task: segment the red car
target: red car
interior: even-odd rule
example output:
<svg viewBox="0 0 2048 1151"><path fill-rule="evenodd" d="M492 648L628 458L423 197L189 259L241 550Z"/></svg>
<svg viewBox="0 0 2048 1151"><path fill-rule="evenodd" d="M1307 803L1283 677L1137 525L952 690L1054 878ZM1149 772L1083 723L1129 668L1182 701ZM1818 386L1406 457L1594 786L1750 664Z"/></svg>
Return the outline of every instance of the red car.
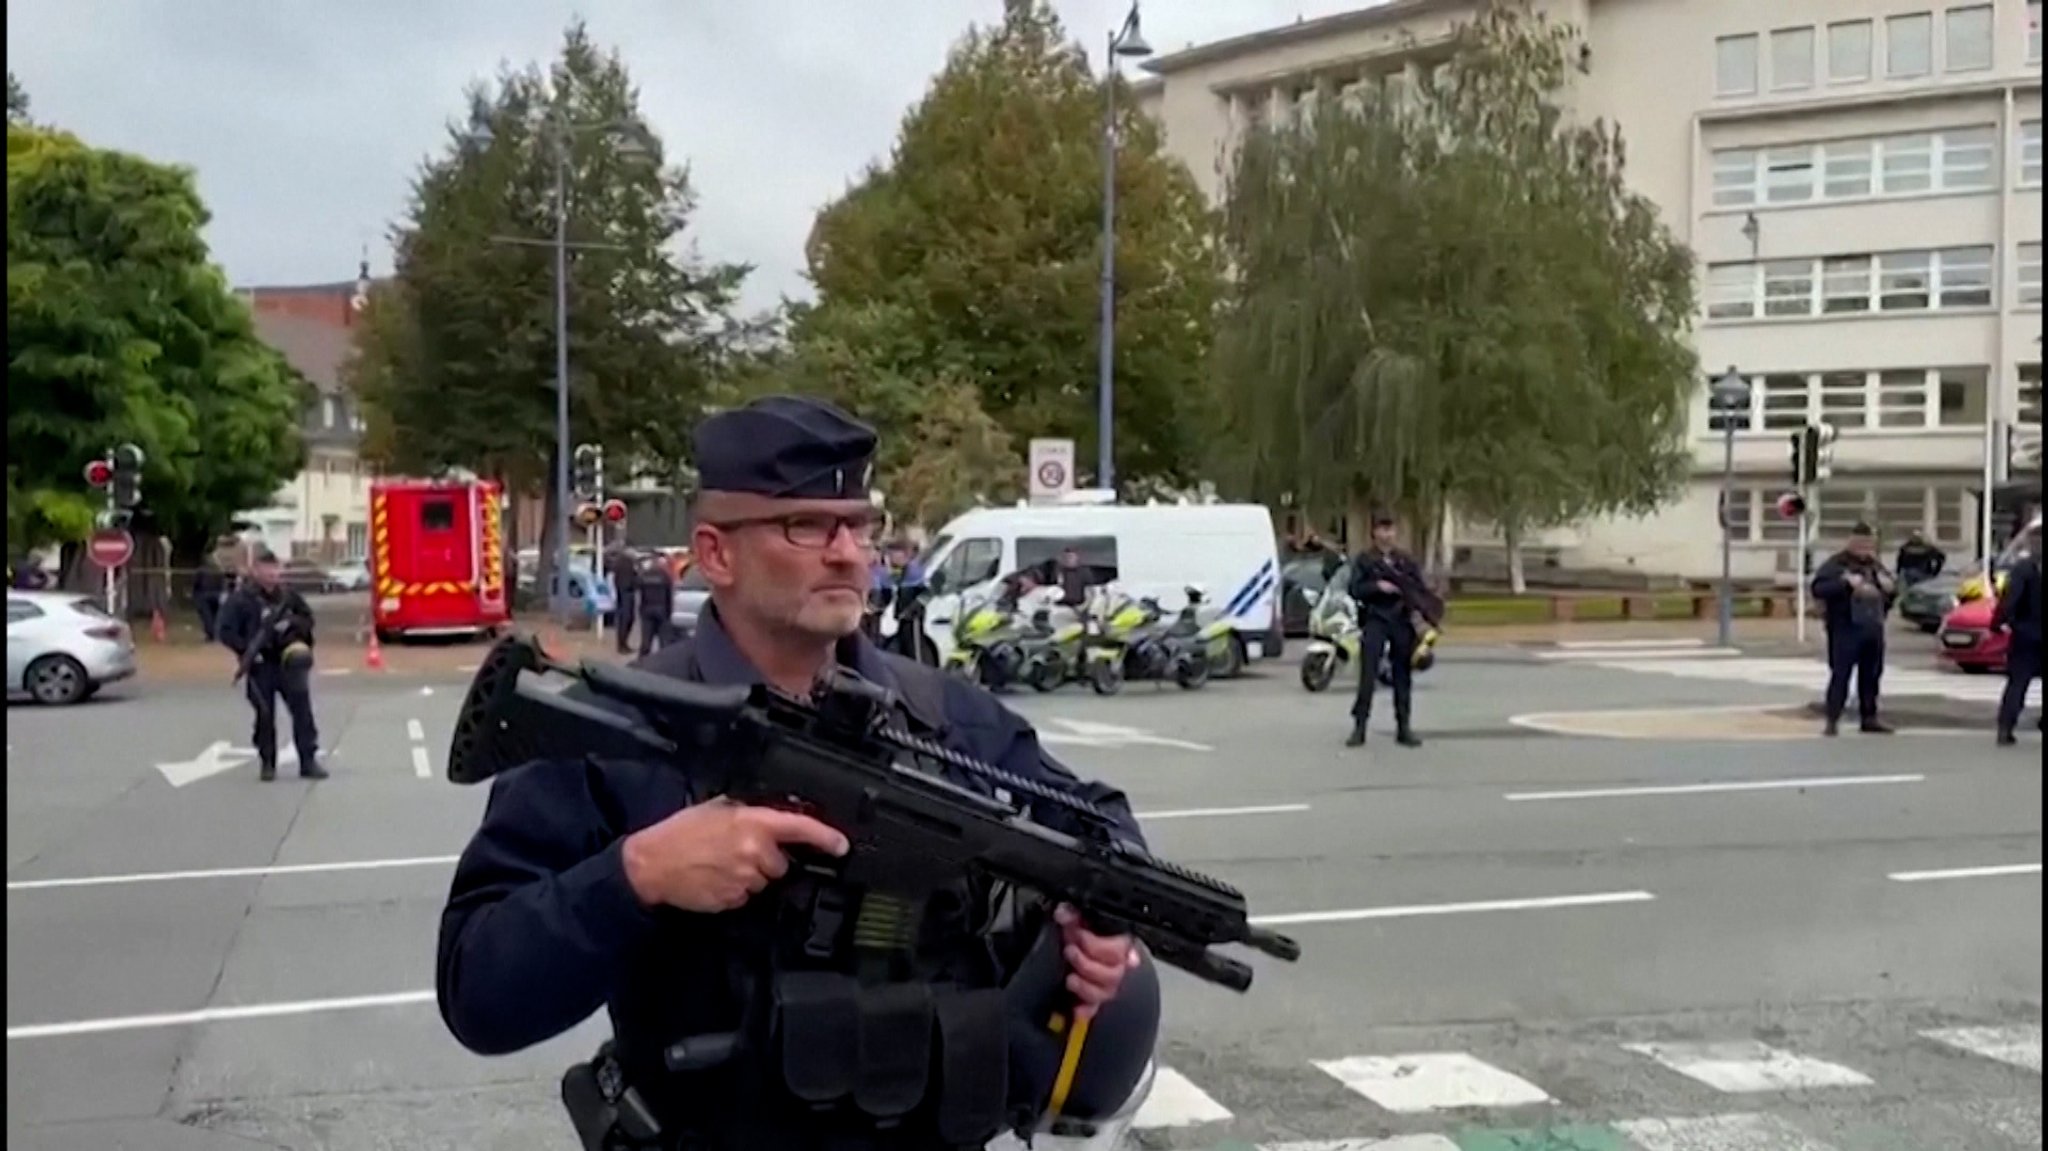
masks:
<svg viewBox="0 0 2048 1151"><path fill-rule="evenodd" d="M2010 634L1992 632L1990 626L1997 603L1995 596L1985 595L1960 603L1945 617L1937 634L1942 658L1964 672L1979 674L2004 673Z"/></svg>

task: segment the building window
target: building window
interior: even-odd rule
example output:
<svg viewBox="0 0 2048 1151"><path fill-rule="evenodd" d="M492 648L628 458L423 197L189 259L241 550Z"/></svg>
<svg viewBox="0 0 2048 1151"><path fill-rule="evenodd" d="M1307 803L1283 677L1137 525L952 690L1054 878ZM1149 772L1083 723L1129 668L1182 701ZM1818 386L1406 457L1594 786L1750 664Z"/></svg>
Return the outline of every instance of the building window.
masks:
<svg viewBox="0 0 2048 1151"><path fill-rule="evenodd" d="M2042 0L2030 0L2026 9L2027 28L2026 51L2026 61L2030 64L2042 63Z"/></svg>
<svg viewBox="0 0 2048 1151"><path fill-rule="evenodd" d="M1936 253L1936 263L1938 294L1936 308L1988 307L1993 301L1993 274L1994 252L1988 246L1945 249Z"/></svg>
<svg viewBox="0 0 2048 1151"><path fill-rule="evenodd" d="M1933 171L1934 137L1927 135L1909 135L1889 138L1882 144L1882 191L1888 195L1904 195L1930 191L1933 187Z"/></svg>
<svg viewBox="0 0 2048 1151"><path fill-rule="evenodd" d="M347 525L345 539L345 558L350 561L360 561L367 557L368 525L359 521Z"/></svg>
<svg viewBox="0 0 2048 1151"><path fill-rule="evenodd" d="M2017 301L2020 306L2040 307L2042 303L2042 244L2038 242L2021 243L2018 248L2017 269L2018 288Z"/></svg>
<svg viewBox="0 0 2048 1151"><path fill-rule="evenodd" d="M1826 314L1842 314L1868 312L1871 308L1874 264L1871 256L1834 257L1823 262L1823 292L1822 311Z"/></svg>
<svg viewBox="0 0 2048 1151"><path fill-rule="evenodd" d="M1989 369L1985 367L1943 368L1937 373L1938 401L1937 425L1945 427L1980 427L1986 422L1989 392Z"/></svg>
<svg viewBox="0 0 2048 1151"><path fill-rule="evenodd" d="M1929 12L1888 17L1886 23L1887 75L1895 80L1928 76L1932 70L1932 16Z"/></svg>
<svg viewBox="0 0 2048 1151"><path fill-rule="evenodd" d="M1939 131L1775 146L1768 149L1738 148L1716 150L1712 158L1712 202L1717 209L1788 204L1991 190L1996 185L1997 141L1995 129L1980 126ZM2037 183L2039 167L2037 143L2032 152ZM2026 137L2023 130L2022 153L2026 153ZM2038 142L2038 121L2032 138Z"/></svg>
<svg viewBox="0 0 2048 1151"><path fill-rule="evenodd" d="M1949 73L1986 70L1993 66L1993 41L1994 15L1992 5L1949 8L1945 13L1945 68Z"/></svg>
<svg viewBox="0 0 2048 1151"><path fill-rule="evenodd" d="M1875 397L1875 426L1886 429L1927 427L1929 422L1927 407L1928 391L1928 372L1915 370L1879 372Z"/></svg>
<svg viewBox="0 0 2048 1151"><path fill-rule="evenodd" d="M1797 90L1811 87L1814 82L1815 54L1816 48L1815 29L1809 26L1774 30L1770 36L1771 59L1771 83L1774 90Z"/></svg>
<svg viewBox="0 0 2048 1151"><path fill-rule="evenodd" d="M1860 429L1866 426L1868 381L1866 372L1830 372L1819 376L1820 421L1842 430Z"/></svg>
<svg viewBox="0 0 2048 1151"><path fill-rule="evenodd" d="M1831 24L1828 29L1829 80L1838 83L1863 81L1870 79L1873 44L1873 25L1868 19Z"/></svg>
<svg viewBox="0 0 2048 1151"><path fill-rule="evenodd" d="M1748 35L1720 37L1716 43L1716 89L1718 96L1753 95L1758 90L1758 36Z"/></svg>
<svg viewBox="0 0 2048 1151"><path fill-rule="evenodd" d="M2039 427L2042 423L2042 365L2038 363L2020 364L2018 372L2017 407L2018 422L2028 424Z"/></svg>
<svg viewBox="0 0 2048 1151"><path fill-rule="evenodd" d="M340 403L339 398L331 395L323 398L322 407L322 415L323 427L327 429L334 429L340 424Z"/></svg>
<svg viewBox="0 0 2048 1151"><path fill-rule="evenodd" d="M2037 187L2043 183L2042 121L2038 119L2022 122L2020 130L2020 160L2019 185L2029 187Z"/></svg>
<svg viewBox="0 0 2048 1151"><path fill-rule="evenodd" d="M1812 420L1811 403L1811 389L1807 376L1788 374L1770 374L1762 377L1760 390L1762 413L1762 425L1765 430L1794 430L1804 427Z"/></svg>
<svg viewBox="0 0 2048 1151"><path fill-rule="evenodd" d="M1840 316L1877 312L1902 312L1988 307L1993 301L1993 248L1965 247L1934 251L1922 250L1710 265L1704 295L1709 320L1753 319L1759 317Z"/></svg>

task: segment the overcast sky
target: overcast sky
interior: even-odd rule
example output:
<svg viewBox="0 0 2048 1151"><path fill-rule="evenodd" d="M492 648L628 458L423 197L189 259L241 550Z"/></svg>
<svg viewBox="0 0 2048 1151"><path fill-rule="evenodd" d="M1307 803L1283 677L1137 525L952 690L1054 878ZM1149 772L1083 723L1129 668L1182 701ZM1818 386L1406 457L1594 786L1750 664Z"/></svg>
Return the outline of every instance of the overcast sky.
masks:
<svg viewBox="0 0 2048 1151"><path fill-rule="evenodd" d="M494 75L500 63L552 58L566 23L580 12L599 43L619 48L641 91L644 111L675 157L687 157L701 201L697 241L706 256L756 264L744 298L749 309L772 306L782 294L805 295L801 248L814 213L868 161L886 154L901 118L969 25L999 18L999 0L475 0L7 0L7 66L29 90L33 115L77 132L91 142L192 166L213 217L208 242L237 286L351 279L365 243L378 274L389 270L386 236L422 158L440 148L466 82ZM1142 11L1147 40L1163 52L1366 5L1372 0L1149 0ZM1068 31L1090 44L1092 57L1125 9L1124 0L1055 0Z"/></svg>

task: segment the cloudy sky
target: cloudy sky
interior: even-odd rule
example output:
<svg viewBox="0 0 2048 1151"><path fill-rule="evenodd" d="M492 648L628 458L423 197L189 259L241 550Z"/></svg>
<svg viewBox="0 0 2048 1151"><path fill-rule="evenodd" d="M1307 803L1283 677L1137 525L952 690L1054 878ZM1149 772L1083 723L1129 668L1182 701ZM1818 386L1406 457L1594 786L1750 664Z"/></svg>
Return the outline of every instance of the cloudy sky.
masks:
<svg viewBox="0 0 2048 1151"><path fill-rule="evenodd" d="M643 109L674 155L688 157L701 198L698 244L707 256L756 264L745 298L749 307L770 307L784 294L803 296L802 247L813 214L869 160L887 154L900 119L969 25L999 18L999 0L431 0L7 0L7 67L27 86L35 118L60 124L93 142L191 166L215 218L208 235L216 256L237 285L304 283L350 279L365 243L376 272L389 270L385 239L422 157L440 149L466 83L493 75L501 63L551 58L566 22L581 13L598 42L618 47L642 90ZM1149 0L1142 11L1146 37L1161 52L1364 5L1372 0ZM1055 0L1062 19L1100 58L1102 38L1122 17L1126 0Z"/></svg>

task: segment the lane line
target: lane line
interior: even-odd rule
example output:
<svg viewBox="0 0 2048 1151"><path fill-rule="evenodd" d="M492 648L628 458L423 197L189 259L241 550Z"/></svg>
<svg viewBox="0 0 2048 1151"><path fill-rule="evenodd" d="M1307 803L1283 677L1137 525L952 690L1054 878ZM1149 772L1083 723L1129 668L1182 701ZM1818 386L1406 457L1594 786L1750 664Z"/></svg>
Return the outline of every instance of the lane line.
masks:
<svg viewBox="0 0 2048 1151"><path fill-rule="evenodd" d="M230 1021L291 1016L327 1012L406 1006L435 1002L436 996L432 989L385 994L305 1001L225 1006L182 1012L108 1018L60 1023L10 1027L6 1035L9 1041L164 1028Z"/></svg>
<svg viewBox="0 0 2048 1151"><path fill-rule="evenodd" d="M1261 926L1277 926L1506 911L1533 910L1595 906L1653 901L1657 897L1646 891L1626 891L1578 895L1399 906L1291 913L1252 917L1250 923Z"/></svg>
<svg viewBox="0 0 2048 1151"><path fill-rule="evenodd" d="M453 865L459 858L456 854L382 859L103 875L7 882L6 890L11 892L206 880L299 875ZM1140 821L1292 814L1313 810L1309 804L1279 804L1258 806L1203 808L1137 812ZM414 748L414 768L423 778L432 775L425 748Z"/></svg>
<svg viewBox="0 0 2048 1151"><path fill-rule="evenodd" d="M419 718L407 719L407 733L410 740L415 743L422 743L426 740L423 725Z"/></svg>
<svg viewBox="0 0 2048 1151"><path fill-rule="evenodd" d="M1532 802L1554 800L1620 798L1626 797L1710 794L1788 789L1799 789L1925 782L1926 776L1918 774L1816 777L1754 781L1742 781L1681 785L1661 785L1574 790L1559 790L1507 793L1502 797L1509 802Z"/></svg>
<svg viewBox="0 0 2048 1151"><path fill-rule="evenodd" d="M263 877L453 865L459 858L454 855L431 856L336 862L89 876L8 882L6 888L9 892L202 880Z"/></svg>
<svg viewBox="0 0 2048 1151"><path fill-rule="evenodd" d="M415 745L410 749L412 763L416 776L421 779L431 779L433 774L428 751L424 746Z"/></svg>
<svg viewBox="0 0 2048 1151"><path fill-rule="evenodd" d="M1705 648L1707 640L1697 637L1672 637L1666 638L1611 639L1597 640L1559 641L1553 647L1566 650L1623 650L1647 648Z"/></svg>
<svg viewBox="0 0 2048 1151"><path fill-rule="evenodd" d="M2036 862L2025 864L2003 865L1934 870L1895 872L1888 875L1891 880L1904 883L1956 879L2042 874L2043 864Z"/></svg>
<svg viewBox="0 0 2048 1151"><path fill-rule="evenodd" d="M191 1011L11 1026L7 1035L9 1041L75 1036L284 1017L317 1013L416 1005L436 1001L435 991L430 989L351 997L213 1007ZM1618 892L1604 894L1405 907L1390 907L1298 913L1252 919L1254 924L1269 925L1334 922L1485 911L1564 907L1648 901L1656 898L1648 892ZM1193 1112L1201 1105L1191 1097L1176 1104Z"/></svg>

